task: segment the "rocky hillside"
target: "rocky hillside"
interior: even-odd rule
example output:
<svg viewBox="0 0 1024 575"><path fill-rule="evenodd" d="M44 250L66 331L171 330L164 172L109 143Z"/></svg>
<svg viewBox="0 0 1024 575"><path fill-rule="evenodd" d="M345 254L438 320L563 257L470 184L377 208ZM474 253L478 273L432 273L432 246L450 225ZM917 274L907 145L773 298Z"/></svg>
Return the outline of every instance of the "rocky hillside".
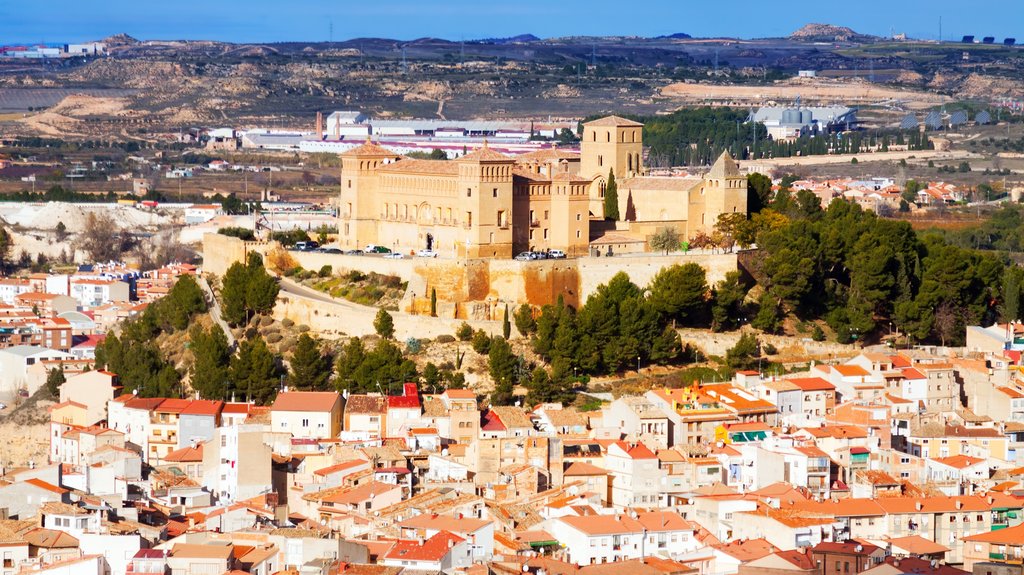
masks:
<svg viewBox="0 0 1024 575"><path fill-rule="evenodd" d="M838 42L865 41L873 39L873 36L860 34L847 27L816 23L810 23L789 35L790 40L805 42Z"/></svg>

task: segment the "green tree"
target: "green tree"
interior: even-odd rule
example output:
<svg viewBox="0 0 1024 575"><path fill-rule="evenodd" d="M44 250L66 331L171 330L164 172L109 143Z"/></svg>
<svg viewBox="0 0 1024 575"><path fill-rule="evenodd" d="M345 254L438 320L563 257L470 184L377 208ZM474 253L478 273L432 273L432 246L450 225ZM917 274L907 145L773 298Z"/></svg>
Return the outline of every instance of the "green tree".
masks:
<svg viewBox="0 0 1024 575"><path fill-rule="evenodd" d="M441 383L441 373L438 367L432 362L428 362L424 367L422 374L422 376L424 387L428 387L433 390Z"/></svg>
<svg viewBox="0 0 1024 575"><path fill-rule="evenodd" d="M252 338L244 340L239 344L237 354L230 359L230 378L233 385L233 390L259 405L266 405L272 402L276 396L281 374L279 358L272 353L261 336L257 335Z"/></svg>
<svg viewBox="0 0 1024 575"><path fill-rule="evenodd" d="M517 356L513 353L510 345L504 338L494 337L489 347L488 354L488 365L489 373L494 383L494 390L491 396L491 403L495 405L510 405L513 401L513 390L516 383L516 367L518 360Z"/></svg>
<svg viewBox="0 0 1024 575"><path fill-rule="evenodd" d="M509 309L506 303L503 315L502 326L502 331L503 337L507 340L511 337L511 325L509 315Z"/></svg>
<svg viewBox="0 0 1024 575"><path fill-rule="evenodd" d="M573 380L563 377L558 380L554 379L544 367L537 367L532 373L528 386L528 392L526 398L526 404L531 406L546 403L559 403L567 405L576 399L576 394L573 388Z"/></svg>
<svg viewBox="0 0 1024 575"><path fill-rule="evenodd" d="M381 308L377 313L374 320L374 329L378 335L386 339L390 339L394 337L395 331L392 315L386 310Z"/></svg>
<svg viewBox="0 0 1024 575"><path fill-rule="evenodd" d="M747 190L748 212L752 214L759 212L771 203L773 185L771 179L767 176L763 174L754 172L748 175L747 180Z"/></svg>
<svg viewBox="0 0 1024 575"><path fill-rule="evenodd" d="M754 328L759 329L767 333L777 333L781 326L781 311L777 302L771 295L766 293L760 298L758 311L751 324Z"/></svg>
<svg viewBox="0 0 1024 575"><path fill-rule="evenodd" d="M681 238L677 230L674 227L668 226L660 229L651 236L649 243L652 250L664 252L666 255L671 251L675 251L681 248Z"/></svg>
<svg viewBox="0 0 1024 575"><path fill-rule="evenodd" d="M221 201L221 207L225 214L234 215L240 215L245 213L246 208L243 202L239 199L235 193L231 193Z"/></svg>
<svg viewBox="0 0 1024 575"><path fill-rule="evenodd" d="M648 301L664 320L678 321L686 325L692 325L695 318L704 307L708 293L705 270L698 263L688 263L681 265L677 264L663 269L656 275L649 286Z"/></svg>
<svg viewBox="0 0 1024 575"><path fill-rule="evenodd" d="M364 393L386 389L392 384L417 380L417 371L414 363L405 357L399 347L390 340L381 340L372 351L366 350L360 338L352 338L341 351L337 364L336 387L340 390L347 390L352 393Z"/></svg>
<svg viewBox="0 0 1024 575"><path fill-rule="evenodd" d="M57 225L55 227L55 239L60 243L64 242L68 235L66 226L62 221L58 221Z"/></svg>
<svg viewBox="0 0 1024 575"><path fill-rule="evenodd" d="M264 314L270 312L274 307L279 290L276 280L265 271L261 254L251 251L245 264L234 262L223 276L221 294L223 319L231 325L236 326L247 322L256 314Z"/></svg>
<svg viewBox="0 0 1024 575"><path fill-rule="evenodd" d="M475 352L481 355L488 355L492 341L491 336L481 329L476 331L473 335L471 345Z"/></svg>
<svg viewBox="0 0 1024 575"><path fill-rule="evenodd" d="M195 358L190 371L190 382L192 389L199 393L202 398L207 399L222 400L227 398L228 394L230 350L225 333L218 325L214 324L207 331L197 324L189 332L190 341L189 348Z"/></svg>
<svg viewBox="0 0 1024 575"><path fill-rule="evenodd" d="M469 341L474 335L472 327L467 323L463 322L457 329L455 334L459 341Z"/></svg>
<svg viewBox="0 0 1024 575"><path fill-rule="evenodd" d="M9 270L10 266L9 258L13 243L13 241L8 231L4 228L0 226L0 273L5 273Z"/></svg>
<svg viewBox="0 0 1024 575"><path fill-rule="evenodd" d="M725 278L716 285L712 293L712 305L711 309L712 319L712 330L721 331L735 329L744 314L743 303L747 292L747 288L742 281L740 272L734 271L728 273Z"/></svg>
<svg viewBox="0 0 1024 575"><path fill-rule="evenodd" d="M517 310L514 315L514 322L519 333L524 337L528 337L537 330L537 324L533 316L533 308L528 304L523 303Z"/></svg>
<svg viewBox="0 0 1024 575"><path fill-rule="evenodd" d="M430 297L430 303L431 317L437 317L437 296L435 288L431 288Z"/></svg>
<svg viewBox="0 0 1024 575"><path fill-rule="evenodd" d="M302 333L297 340L295 348L290 363L289 384L292 388L303 391L325 391L328 387L328 383L331 373L331 367L330 358L325 355L321 348L320 342L312 337L307 333Z"/></svg>
<svg viewBox="0 0 1024 575"><path fill-rule="evenodd" d="M618 221L620 218L618 202L617 186L613 169L610 169L608 179L605 187L604 206L604 215L606 220Z"/></svg>
<svg viewBox="0 0 1024 575"><path fill-rule="evenodd" d="M738 339L736 344L726 352L726 361L729 366L735 369L747 369L757 364L757 360L760 355L760 345L755 335L751 333L745 333Z"/></svg>
<svg viewBox="0 0 1024 575"><path fill-rule="evenodd" d="M60 386L66 382L66 378L64 372L63 365L60 365L55 368L51 368L48 372L45 386L50 396L56 399L60 397Z"/></svg>

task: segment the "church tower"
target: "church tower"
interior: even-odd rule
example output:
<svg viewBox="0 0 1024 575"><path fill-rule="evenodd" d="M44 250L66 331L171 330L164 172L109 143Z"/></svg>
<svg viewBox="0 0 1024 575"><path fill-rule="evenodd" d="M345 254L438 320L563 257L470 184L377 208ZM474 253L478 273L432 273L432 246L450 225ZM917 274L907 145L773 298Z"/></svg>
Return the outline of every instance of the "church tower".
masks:
<svg viewBox="0 0 1024 575"><path fill-rule="evenodd" d="M368 244L377 242L377 222L380 216L378 196L378 177L375 170L384 164L396 161L400 156L372 142L367 138L366 143L341 154L341 188L338 209L338 222L339 244L351 249L361 248Z"/></svg>
<svg viewBox="0 0 1024 575"><path fill-rule="evenodd" d="M581 145L581 157L579 175L594 181L590 191L590 213L602 218L605 187L609 172L613 172L617 181L642 174L642 123L615 116L608 116L584 124Z"/></svg>
<svg viewBox="0 0 1024 575"><path fill-rule="evenodd" d="M716 223L719 215L727 213L747 213L747 178L740 173L738 164L727 151L724 151L715 162L705 177L700 190L704 200L704 207L700 229L709 233Z"/></svg>

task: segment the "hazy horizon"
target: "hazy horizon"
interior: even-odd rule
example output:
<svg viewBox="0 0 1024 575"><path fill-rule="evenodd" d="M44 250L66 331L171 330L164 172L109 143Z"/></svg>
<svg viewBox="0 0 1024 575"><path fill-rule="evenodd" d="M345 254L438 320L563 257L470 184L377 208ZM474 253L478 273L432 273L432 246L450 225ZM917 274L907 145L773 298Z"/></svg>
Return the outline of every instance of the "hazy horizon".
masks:
<svg viewBox="0 0 1024 575"><path fill-rule="evenodd" d="M696 37L766 38L787 36L808 22L848 26L859 33L881 36L902 32L917 39L937 39L942 16L942 38L953 41L964 35L1024 38L1024 10L1008 1L973 1L968 9L962 1L946 0L897 2L865 0L854 9L837 3L822 4L806 0L793 0L770 6L750 0L705 4L687 0L640 0L624 5L619 2L571 0L524 0L489 4L468 0L449 0L432 4L403 0L375 5L324 0L296 1L282 9L281 3L264 0L222 0L218 2L191 0L155 4L109 0L101 6L59 0L48 3L22 3L0 7L0 44L81 42L124 33L143 40L208 40L243 43L347 41L361 36L405 40L428 37L458 41L532 34L542 38L573 36L655 36L683 33Z"/></svg>

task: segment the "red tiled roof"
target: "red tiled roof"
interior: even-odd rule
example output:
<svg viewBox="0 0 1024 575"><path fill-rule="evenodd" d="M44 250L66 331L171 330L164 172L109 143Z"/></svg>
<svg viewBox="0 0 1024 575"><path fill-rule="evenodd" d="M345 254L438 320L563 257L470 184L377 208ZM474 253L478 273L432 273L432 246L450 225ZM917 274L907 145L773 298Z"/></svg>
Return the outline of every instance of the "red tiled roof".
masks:
<svg viewBox="0 0 1024 575"><path fill-rule="evenodd" d="M62 495L70 492L69 491L60 487L36 478L25 480L26 483L45 490Z"/></svg>
<svg viewBox="0 0 1024 575"><path fill-rule="evenodd" d="M186 408L181 411L182 415L215 415L219 414L225 405L223 401L205 400L193 400Z"/></svg>
<svg viewBox="0 0 1024 575"><path fill-rule="evenodd" d="M195 447L190 446L173 451L167 454L163 459L164 462L178 462L182 463L189 462L201 462L203 458L203 447L201 443Z"/></svg>
<svg viewBox="0 0 1024 575"><path fill-rule="evenodd" d="M415 540L399 540L383 555L387 559L406 561L419 561L438 562L448 553L452 545L462 542L464 539L446 531L441 531L421 543Z"/></svg>
<svg viewBox="0 0 1024 575"><path fill-rule="evenodd" d="M279 393L270 411L324 412L329 412L340 399L340 395L336 392L295 392Z"/></svg>
<svg viewBox="0 0 1024 575"><path fill-rule="evenodd" d="M824 391L835 390L835 386L823 378L817 377L810 377L808 378L795 378L787 380L791 383L795 385L803 391Z"/></svg>

